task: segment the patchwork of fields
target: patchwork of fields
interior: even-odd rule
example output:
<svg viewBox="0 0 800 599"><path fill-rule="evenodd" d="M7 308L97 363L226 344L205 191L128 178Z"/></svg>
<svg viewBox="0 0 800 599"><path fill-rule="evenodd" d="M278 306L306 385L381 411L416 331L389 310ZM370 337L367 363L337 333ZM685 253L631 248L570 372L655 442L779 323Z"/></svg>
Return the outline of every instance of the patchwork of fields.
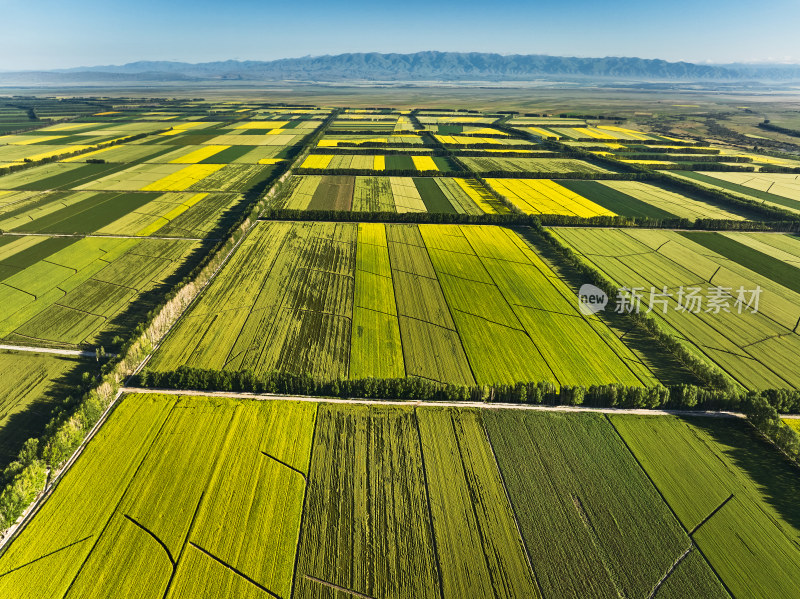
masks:
<svg viewBox="0 0 800 599"><path fill-rule="evenodd" d="M189 391L125 394L37 512L0 552L0 597L228 597L497 598L674 597L781 599L795 595L800 573L800 488L796 468L743 419L558 411L541 407L456 407L411 394L417 403L224 397L235 377L328 383L326 390L377 386L479 392L488 402L520 383L540 383L548 401L595 404L600 393L614 394L614 405L651 405L700 381L701 369L613 310L618 300L645 311L695 359L720 370L736 392L800 390L800 236L763 231L800 213L800 174L758 171L798 166L791 160L639 131L611 120L450 110L334 109L235 101L99 99L89 102L49 99L0 108L0 342L44 348L98 349L94 358L0 350L0 481L0 517L9 524L44 483L20 478L32 462L50 480L79 439L61 439L90 429L105 405L78 398L97 382L105 351L121 349L207 254L235 248L182 314L149 356L141 385L179 375L190 389L199 375L217 377L216 397ZM554 246L561 245L622 290L603 311L588 315L575 297L587 273ZM552 223L549 245L537 223ZM759 290L756 310L743 294ZM243 220L257 206L260 219Z"/></svg>
<svg viewBox="0 0 800 599"><path fill-rule="evenodd" d="M620 383L632 385L654 385L657 379L599 318L582 316L577 308L573 293L517 234L505 228L486 226L349 224L260 222L200 301L178 325L148 366L155 371L172 370L183 364L200 368L308 373L323 379L414 376L445 383L480 384L549 381L557 385Z"/></svg>
<svg viewBox="0 0 800 599"><path fill-rule="evenodd" d="M39 513L0 559L0 593L14 597L132 596L146 591L160 597L313 597L339 594L373 597L528 597L649 596L657 591L675 597L745 597L788 597L799 574L797 506L788 499L799 490L797 480L739 422L682 420L672 417L645 417L389 406L339 405L284 401L253 401L155 394L126 396ZM700 501L693 501L698 478L711 481ZM767 495L760 483L765 473L780 478ZM758 456L760 468L740 455ZM669 436L672 450L667 453L662 437Z"/></svg>
<svg viewBox="0 0 800 599"><path fill-rule="evenodd" d="M194 121L187 113L174 113L166 122L157 115L113 113L128 119L103 122L94 115L91 122L74 121L15 135L0 136L0 161L35 161L77 152L81 153L0 177L0 230L42 233L92 233L141 236L206 237L224 230L244 204L242 195L264 187L274 176L277 168L294 155L301 140L320 127L324 115L261 113L258 120L242 120L242 113L219 119L220 113Z"/></svg>

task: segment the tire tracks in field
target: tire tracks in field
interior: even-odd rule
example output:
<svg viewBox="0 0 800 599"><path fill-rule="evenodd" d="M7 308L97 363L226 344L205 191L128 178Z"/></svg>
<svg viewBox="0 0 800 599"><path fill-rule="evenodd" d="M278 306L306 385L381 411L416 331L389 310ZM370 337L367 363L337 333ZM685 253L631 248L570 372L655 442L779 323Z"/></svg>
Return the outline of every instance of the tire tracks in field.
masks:
<svg viewBox="0 0 800 599"><path fill-rule="evenodd" d="M653 599L661 587L673 572L695 547L694 543L691 542L690 546L676 559L664 575L655 585L646 599Z"/></svg>
<svg viewBox="0 0 800 599"><path fill-rule="evenodd" d="M354 590L343 587L304 573L303 577L307 579L339 592L342 592L361 599L376 599L376 598L359 592Z"/></svg>

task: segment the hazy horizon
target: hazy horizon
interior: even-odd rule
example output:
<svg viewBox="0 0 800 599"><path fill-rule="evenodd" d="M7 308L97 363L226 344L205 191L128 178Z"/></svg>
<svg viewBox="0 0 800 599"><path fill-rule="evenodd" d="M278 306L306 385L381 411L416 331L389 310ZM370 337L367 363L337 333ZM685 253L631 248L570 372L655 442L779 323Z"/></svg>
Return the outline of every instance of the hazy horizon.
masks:
<svg viewBox="0 0 800 599"><path fill-rule="evenodd" d="M0 0L5 28L0 39L0 71L44 70L123 64L140 61L171 61L197 63L230 60L266 61L307 56L335 55L352 52L411 53L428 50L587 57L633 57L702 64L749 63L800 63L800 51L795 24L800 21L800 4L792 0L777 0L757 9L757 20L767 26L757 27L755 19L743 17L754 10L751 4L740 0L693 2L682 0L659 6L625 0L605 4L603 8L588 0L574 0L564 4L511 1L487 11L486 6L473 1L428 3L412 0L400 9L359 1L344 8L312 0L304 4L300 12L294 5L236 0L223 8L205 0L190 3L181 0L167 5L146 0L134 5L111 6L97 0L81 0L70 4L44 0L33 5L16 0Z"/></svg>

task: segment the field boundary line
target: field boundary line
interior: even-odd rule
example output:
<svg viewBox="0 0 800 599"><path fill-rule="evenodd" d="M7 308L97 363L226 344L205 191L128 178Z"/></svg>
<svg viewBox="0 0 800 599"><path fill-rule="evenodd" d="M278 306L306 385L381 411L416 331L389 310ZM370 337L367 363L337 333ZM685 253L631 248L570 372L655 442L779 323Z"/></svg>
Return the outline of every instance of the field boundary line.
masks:
<svg viewBox="0 0 800 599"><path fill-rule="evenodd" d="M692 536L718 512L732 499L734 498L734 494L732 492L724 501L713 510L702 520L689 532L690 537Z"/></svg>
<svg viewBox="0 0 800 599"><path fill-rule="evenodd" d="M288 468L298 474L301 475L306 483L307 485L307 477L303 472L270 454L262 450L258 450L262 455Z"/></svg>
<svg viewBox="0 0 800 599"><path fill-rule="evenodd" d="M91 538L92 534L63 546L47 553L5 572L0 573L0 578L12 573L48 557L70 548Z"/></svg>
<svg viewBox="0 0 800 599"><path fill-rule="evenodd" d="M277 594L271 591L242 572L212 554L203 548L188 540L187 544L204 554L239 576L243 579L277 599L281 599Z"/></svg>
<svg viewBox="0 0 800 599"><path fill-rule="evenodd" d="M123 514L123 517L132 523L146 533L158 543L165 551L174 569L176 562L169 549L166 545L156 534L151 531L146 527L127 514Z"/></svg>

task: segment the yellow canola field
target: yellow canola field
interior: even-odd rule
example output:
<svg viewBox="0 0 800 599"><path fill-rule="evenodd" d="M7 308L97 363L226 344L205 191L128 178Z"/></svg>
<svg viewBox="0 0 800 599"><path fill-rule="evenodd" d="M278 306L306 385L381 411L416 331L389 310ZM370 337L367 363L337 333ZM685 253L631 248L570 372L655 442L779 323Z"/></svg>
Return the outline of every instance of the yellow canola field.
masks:
<svg viewBox="0 0 800 599"><path fill-rule="evenodd" d="M381 171L385 170L385 156L378 155L373 157L373 170Z"/></svg>
<svg viewBox="0 0 800 599"><path fill-rule="evenodd" d="M486 214L496 214L501 212L495 207L499 202L475 181L457 178L453 179L477 206ZM507 207L502 213L508 213Z"/></svg>
<svg viewBox="0 0 800 599"><path fill-rule="evenodd" d="M116 114L120 114L120 112L118 111L110 111L106 112L96 113L92 116L104 116Z"/></svg>
<svg viewBox="0 0 800 599"><path fill-rule="evenodd" d="M674 163L669 161L649 160L626 159L622 159L621 162L632 164L649 165L654 165L659 166L670 165Z"/></svg>
<svg viewBox="0 0 800 599"><path fill-rule="evenodd" d="M453 145L485 144L502 144L504 141L494 138L459 136L435 135L434 137L444 144Z"/></svg>
<svg viewBox="0 0 800 599"><path fill-rule="evenodd" d="M593 138L600 140L604 140L617 139L609 134L601 131L597 131L597 130L591 127L588 127L581 129L585 134Z"/></svg>
<svg viewBox="0 0 800 599"><path fill-rule="evenodd" d="M438 171L439 169L432 157L428 156L412 156L412 159L415 169L421 171Z"/></svg>
<svg viewBox="0 0 800 599"><path fill-rule="evenodd" d="M552 214L571 215L586 218L597 216L615 216L615 213L548 179L494 179L486 179L490 186L496 190L526 214Z"/></svg>
<svg viewBox="0 0 800 599"><path fill-rule="evenodd" d="M183 191L187 189L191 186L225 166L226 165L206 164L194 164L186 167L141 188L141 191Z"/></svg>
<svg viewBox="0 0 800 599"><path fill-rule="evenodd" d="M622 133L636 140L649 140L649 137L637 131L620 127L610 126L604 126L602 125L597 128Z"/></svg>
<svg viewBox="0 0 800 599"><path fill-rule="evenodd" d="M281 129L290 123L288 121L249 121L238 124L235 128L238 129Z"/></svg>
<svg viewBox="0 0 800 599"><path fill-rule="evenodd" d="M485 128L480 128L467 131L472 135L499 135L508 136L509 134L505 132L498 129L495 129L487 127Z"/></svg>
<svg viewBox="0 0 800 599"><path fill-rule="evenodd" d="M309 155L305 160L301 166L301 168L305 168L324 169L328 167L333 157L332 155Z"/></svg>
<svg viewBox="0 0 800 599"><path fill-rule="evenodd" d="M183 164L195 164L204 160L230 147L227 145L207 145L193 151L179 158L170 161L170 163Z"/></svg>
<svg viewBox="0 0 800 599"><path fill-rule="evenodd" d="M283 159L275 158L264 158L257 161L257 164L264 165L272 165L277 164L283 161Z"/></svg>
<svg viewBox="0 0 800 599"><path fill-rule="evenodd" d="M558 140L562 138L562 136L554 132L550 131L537 127L524 127L524 129L532 133L545 139L551 138Z"/></svg>

